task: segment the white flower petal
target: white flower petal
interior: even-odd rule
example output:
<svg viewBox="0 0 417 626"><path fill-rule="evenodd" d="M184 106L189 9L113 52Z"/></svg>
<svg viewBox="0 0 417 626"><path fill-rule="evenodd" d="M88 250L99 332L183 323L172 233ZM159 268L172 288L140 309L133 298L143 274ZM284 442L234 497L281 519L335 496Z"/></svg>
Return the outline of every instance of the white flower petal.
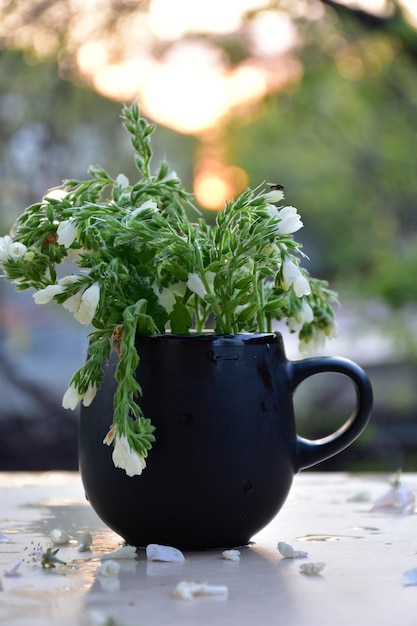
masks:
<svg viewBox="0 0 417 626"><path fill-rule="evenodd" d="M198 274L194 273L189 273L188 275L187 286L192 292L197 294L199 297L203 299L207 293L207 292L202 280Z"/></svg>
<svg viewBox="0 0 417 626"><path fill-rule="evenodd" d="M184 562L185 558L182 552L175 547L167 546L156 544L148 544L146 548L146 552L147 560L151 561L172 562Z"/></svg>
<svg viewBox="0 0 417 626"><path fill-rule="evenodd" d="M81 397L77 388L72 384L70 384L62 399L62 406L66 409L70 409L74 410L77 406L79 401L80 401Z"/></svg>
<svg viewBox="0 0 417 626"><path fill-rule="evenodd" d="M92 383L90 383L86 391L83 396L82 401L83 406L87 407L90 406L97 393L98 389L96 385Z"/></svg>
<svg viewBox="0 0 417 626"><path fill-rule="evenodd" d="M116 468L117 467L125 470L128 476L140 475L146 466L146 462L144 458L135 451L130 448L128 440L125 435L120 436L116 434L114 448L112 455L113 462Z"/></svg>
<svg viewBox="0 0 417 626"><path fill-rule="evenodd" d="M76 226L72 220L65 220L60 222L57 228L57 241L61 246L62 244L65 248L69 248L75 240L77 235L78 230Z"/></svg>
<svg viewBox="0 0 417 626"><path fill-rule="evenodd" d="M229 560L235 562L239 562L240 560L240 551L238 550L232 549L230 550L226 550L222 552L222 556L225 560Z"/></svg>
<svg viewBox="0 0 417 626"><path fill-rule="evenodd" d="M63 292L65 289L62 285L54 284L46 287L34 293L33 296L34 302L37 304L45 304L50 302L53 298L56 295Z"/></svg>
<svg viewBox="0 0 417 626"><path fill-rule="evenodd" d="M82 324L87 325L91 323L93 319L96 312L97 307L99 303L100 295L100 288L98 283L93 283L90 287L86 289L82 295L80 304L79 309L75 311L74 316L76 320Z"/></svg>
<svg viewBox="0 0 417 626"><path fill-rule="evenodd" d="M315 563L307 563L300 565L300 572L305 574L308 575L319 575L324 568L326 564L327 563L321 562L317 562Z"/></svg>
<svg viewBox="0 0 417 626"><path fill-rule="evenodd" d="M54 528L50 533L50 537L52 541L55 545L64 545L68 543L72 540L72 536L71 536L64 530L58 528Z"/></svg>
<svg viewBox="0 0 417 626"><path fill-rule="evenodd" d="M290 544L280 541L282 542L278 542L277 548L280 553L284 558L288 559L301 558L305 558L308 556L308 552L295 550Z"/></svg>
<svg viewBox="0 0 417 626"><path fill-rule="evenodd" d="M137 557L136 546L126 545L110 553L106 553L101 556L102 560L115 559L119 560L134 559Z"/></svg>
<svg viewBox="0 0 417 626"><path fill-rule="evenodd" d="M27 250L27 246L19 242L14 242L10 245L9 250L9 254L12 259L18 259L22 257L26 254Z"/></svg>

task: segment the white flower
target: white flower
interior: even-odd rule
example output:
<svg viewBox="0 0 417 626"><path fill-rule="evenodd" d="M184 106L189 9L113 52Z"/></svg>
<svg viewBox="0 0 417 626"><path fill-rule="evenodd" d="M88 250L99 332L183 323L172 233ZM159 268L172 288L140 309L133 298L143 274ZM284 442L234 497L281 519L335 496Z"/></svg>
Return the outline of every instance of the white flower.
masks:
<svg viewBox="0 0 417 626"><path fill-rule="evenodd" d="M123 174L121 172L116 178L116 182L117 186L123 189L127 188L129 185L129 181L127 177Z"/></svg>
<svg viewBox="0 0 417 626"><path fill-rule="evenodd" d="M27 250L27 247L23 244L19 242L14 242L10 245L9 249L9 253L10 257L14 259L18 259L22 257L26 254Z"/></svg>
<svg viewBox="0 0 417 626"><path fill-rule="evenodd" d="M74 316L76 320L82 324L86 325L91 323L93 319L96 312L97 307L99 303L100 295L100 288L98 283L93 283L89 288L84 291L81 298L81 302L79 308L75 311Z"/></svg>
<svg viewBox="0 0 417 626"><path fill-rule="evenodd" d="M74 384L70 384L62 399L62 406L66 409L70 409L74 410L77 406L81 398L81 395L77 389Z"/></svg>
<svg viewBox="0 0 417 626"><path fill-rule="evenodd" d="M188 276L187 286L192 292L197 294L200 298L204 298L207 293L207 291L199 275L195 273L189 273Z"/></svg>
<svg viewBox="0 0 417 626"><path fill-rule="evenodd" d="M295 263L291 259L286 259L283 264L283 270L282 270L284 282L288 289L292 284L295 292L298 297L302 297L304 295L308 295L312 292L308 281L306 277L302 275L301 271Z"/></svg>
<svg viewBox="0 0 417 626"><path fill-rule="evenodd" d="M33 296L34 302L37 304L44 304L48 303L52 300L54 296L61 293L66 289L63 285L53 284L46 287L34 293Z"/></svg>
<svg viewBox="0 0 417 626"><path fill-rule="evenodd" d="M303 227L303 223L299 214L298 213L296 208L292 206L286 206L281 209L277 212L277 216L279 223L277 229L278 233L283 234L289 234L294 233Z"/></svg>
<svg viewBox="0 0 417 626"><path fill-rule="evenodd" d="M8 261L6 260L11 259L17 260L21 258L25 255L27 251L27 247L19 241L14 242L10 236L6 234L6 236L0 238L0 262Z"/></svg>
<svg viewBox="0 0 417 626"><path fill-rule="evenodd" d="M179 283L166 288L163 288L161 292L154 289L156 294L158 298L158 303L165 308L168 313L171 313L173 309L176 300L175 295L183 296L185 291L185 283Z"/></svg>
<svg viewBox="0 0 417 626"><path fill-rule="evenodd" d="M75 240L77 235L78 230L77 227L72 220L65 220L60 222L57 229L57 241L60 245L64 245L65 248L69 248Z"/></svg>
<svg viewBox="0 0 417 626"><path fill-rule="evenodd" d="M321 562L317 562L315 563L305 563L301 565L300 566L300 572L303 573L307 575L319 575L320 573L324 568L326 564L327 563Z"/></svg>
<svg viewBox="0 0 417 626"><path fill-rule="evenodd" d="M82 289L77 292L71 296L66 299L62 304L63 307L67 310L72 313L76 313L80 307L81 303L82 296L85 290L86 289Z"/></svg>
<svg viewBox="0 0 417 626"><path fill-rule="evenodd" d="M297 322L302 325L306 323L311 323L314 319L314 313L312 308L308 302L305 299L301 299L301 309L296 315Z"/></svg>
<svg viewBox="0 0 417 626"><path fill-rule="evenodd" d="M128 476L140 475L146 466L145 459L137 452L131 449L127 437L124 435L116 435L115 440L114 448L112 456L114 466L125 470Z"/></svg>
<svg viewBox="0 0 417 626"><path fill-rule="evenodd" d="M3 237L0 237L0 261L5 261L9 259L10 257L9 252L10 246L13 242L12 243L12 238L8 235L7 235Z"/></svg>
<svg viewBox="0 0 417 626"><path fill-rule="evenodd" d="M281 201L284 197L284 193L282 189L272 189L269 192L265 193L264 197L267 201L268 202L273 203L277 203Z"/></svg>
<svg viewBox="0 0 417 626"><path fill-rule="evenodd" d="M82 400L82 404L86 407L90 406L93 400L96 395L98 389L96 385L94 383L90 383L86 391L83 396Z"/></svg>
<svg viewBox="0 0 417 626"><path fill-rule="evenodd" d="M152 200L148 200L139 207L135 209L129 214L128 219L133 219L138 215L144 211L150 209L155 210L153 211L158 211L158 207L156 202Z"/></svg>

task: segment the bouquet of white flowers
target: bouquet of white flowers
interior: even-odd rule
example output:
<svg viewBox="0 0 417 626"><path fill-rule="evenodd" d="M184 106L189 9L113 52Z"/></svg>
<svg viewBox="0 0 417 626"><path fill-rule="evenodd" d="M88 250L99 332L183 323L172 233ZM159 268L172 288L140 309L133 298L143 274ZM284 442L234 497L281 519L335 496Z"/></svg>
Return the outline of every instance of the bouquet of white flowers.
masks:
<svg viewBox="0 0 417 626"><path fill-rule="evenodd" d="M135 346L136 335L203 333L232 334L244 332L271 332L275 320L283 320L293 332L298 332L302 347L316 346L334 334L334 315L332 305L337 296L324 281L311 277L300 264L303 254L293 235L304 225L295 207L283 205L284 194L281 185L272 185L246 190L219 212L214 225L207 224L167 162L162 162L154 174L150 168L152 154L150 139L155 127L142 118L136 103L123 109L124 125L130 134L140 178L132 185L122 173L113 179L102 167L90 167L88 181L66 180L58 193L49 193L20 216L8 235L0 238L0 263L5 275L20 290L34 288L34 300L38 305L54 301L72 313L81 324L93 326L90 338L88 359L73 376L63 399L64 407L74 409L81 400L85 406L91 403L103 379L102 363L114 349L119 357L115 375L118 385L114 400L114 422L104 442L115 447L113 458L116 465L125 467L134 460L134 474L140 474L154 439L153 426L140 409L140 387L135 376L140 358Z"/></svg>

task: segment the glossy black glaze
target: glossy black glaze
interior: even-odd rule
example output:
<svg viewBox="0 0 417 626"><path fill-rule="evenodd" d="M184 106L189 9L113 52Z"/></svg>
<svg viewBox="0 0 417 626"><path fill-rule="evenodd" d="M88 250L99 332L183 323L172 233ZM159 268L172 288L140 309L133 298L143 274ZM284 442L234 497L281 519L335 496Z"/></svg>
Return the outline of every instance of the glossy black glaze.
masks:
<svg viewBox="0 0 417 626"><path fill-rule="evenodd" d="M141 476L128 477L123 470L114 468L111 457L112 448L101 444L112 422L113 395L115 390L114 362L106 363L106 379L91 406L81 410L79 453L80 471L88 500L100 518L131 545L144 546L150 543L172 545L186 550L230 547L244 545L275 516L285 501L291 486L294 473L336 454L355 440L367 425L372 406L372 391L367 375L356 365L346 359L323 357L291 362L286 359L281 336L277 334L243 334L234 336L199 335L191 336L167 335L139 338L137 345L140 356L138 379L143 391L140 406L156 427L156 441L147 460L147 467ZM340 431L318 442L298 438L295 429L292 396L297 385L312 374L329 371L343 373L352 379L358 395L356 412Z"/></svg>

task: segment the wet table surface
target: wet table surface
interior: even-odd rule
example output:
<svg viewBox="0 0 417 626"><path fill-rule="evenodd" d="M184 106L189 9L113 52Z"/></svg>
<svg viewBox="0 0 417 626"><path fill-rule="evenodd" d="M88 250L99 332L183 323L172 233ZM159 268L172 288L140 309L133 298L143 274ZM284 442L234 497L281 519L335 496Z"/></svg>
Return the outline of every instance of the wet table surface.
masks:
<svg viewBox="0 0 417 626"><path fill-rule="evenodd" d="M185 553L184 563L147 562L145 551L140 551L134 559L119 561L120 573L115 577L99 577L96 572L104 555L118 549L121 538L103 525L85 500L78 473L43 473L0 473L0 623L6 626L77 626L81 625L136 626L198 625L235 626L245 624L314 626L367 624L413 626L417 623L417 586L404 585L403 573L417 567L417 519L414 509L406 515L395 509L372 510L372 503L390 489L389 477L381 474L351 475L340 473L302 473L296 476L287 502L274 520L253 538L254 544L242 549L239 562L224 560L221 551ZM41 567L39 556L51 545L50 532L56 528L64 530L74 537L74 542L61 547L57 555L67 563L48 570ZM198 596L186 601L176 598L172 592L182 580L227 586L228 595ZM284 559L277 550L278 541L285 541L298 550L309 551L305 559ZM91 552L79 552L75 540L87 530L94 536ZM320 575L306 575L300 571L300 564L307 563L326 563ZM417 474L406 474L400 479L412 492L417 491ZM23 559L16 575L6 575Z"/></svg>

